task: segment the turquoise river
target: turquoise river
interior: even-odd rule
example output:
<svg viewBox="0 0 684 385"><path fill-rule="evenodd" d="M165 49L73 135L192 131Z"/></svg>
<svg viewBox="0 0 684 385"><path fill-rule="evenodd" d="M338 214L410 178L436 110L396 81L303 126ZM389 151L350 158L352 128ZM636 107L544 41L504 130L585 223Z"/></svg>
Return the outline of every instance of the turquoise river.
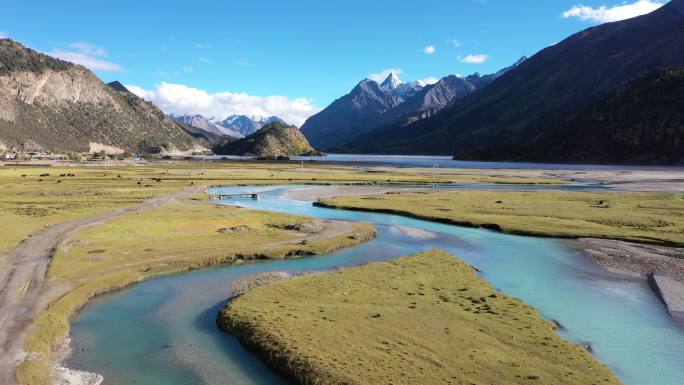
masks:
<svg viewBox="0 0 684 385"><path fill-rule="evenodd" d="M225 305L231 281L257 272L284 271L295 273L326 270L393 258L431 248L440 248L457 255L481 270L481 275L499 290L521 298L539 310L545 318L557 320L565 327L559 332L570 341L591 345L594 355L609 366L626 385L684 385L684 332L669 317L664 307L644 281L628 279L607 273L588 261L574 241L507 235L483 229L467 228L413 219L400 216L318 208L307 202L288 199L283 194L294 186L282 187L213 188L212 193L234 191L259 191L262 199L226 201L221 203L315 217L369 222L375 225L379 234L375 240L326 255L297 259L260 262L192 272L150 280L113 294L98 297L82 311L73 324L71 334L74 352L65 365L72 368L101 373L107 385L180 385L203 384L214 385L287 384L230 336L217 329L215 322L218 310ZM408 236L396 226L417 228L436 233L436 239L416 239Z"/></svg>

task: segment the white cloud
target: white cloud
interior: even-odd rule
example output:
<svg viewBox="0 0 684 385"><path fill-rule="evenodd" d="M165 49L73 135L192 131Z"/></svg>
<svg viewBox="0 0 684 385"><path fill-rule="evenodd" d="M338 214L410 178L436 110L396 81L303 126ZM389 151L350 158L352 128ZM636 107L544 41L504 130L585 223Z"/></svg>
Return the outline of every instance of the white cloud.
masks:
<svg viewBox="0 0 684 385"><path fill-rule="evenodd" d="M424 52L429 55L435 53L436 51L436 47L433 45L429 45L424 48Z"/></svg>
<svg viewBox="0 0 684 385"><path fill-rule="evenodd" d="M383 69L382 71L374 73L368 74L367 77L369 79L377 82L381 82L385 80L391 73L393 73L398 76L403 73L403 70L399 68L390 68L386 69Z"/></svg>
<svg viewBox="0 0 684 385"><path fill-rule="evenodd" d="M432 84L433 84L439 81L439 78L438 78L432 76L425 78L416 80L417 83L424 87L425 86Z"/></svg>
<svg viewBox="0 0 684 385"><path fill-rule="evenodd" d="M59 49L55 49L47 53L48 55L83 66L92 70L119 72L124 71L124 68L118 64L93 57L80 52L64 51Z"/></svg>
<svg viewBox="0 0 684 385"><path fill-rule="evenodd" d="M124 68L118 64L101 59L109 55L108 54L107 50L91 43L81 41L68 44L68 46L76 50L77 51L68 51L56 48L46 54L54 57L77 64L81 65L92 70L119 72L124 71Z"/></svg>
<svg viewBox="0 0 684 385"><path fill-rule="evenodd" d="M627 19L652 12L665 4L664 2L656 0L638 0L631 3L626 3L611 7L603 6L596 8L589 6L581 5L576 5L562 14L562 18L577 18L584 21L589 21L602 23L611 22Z"/></svg>
<svg viewBox="0 0 684 385"><path fill-rule="evenodd" d="M454 46L452 47L458 48L462 46L462 45L459 40L455 39L451 39L447 40L447 42Z"/></svg>
<svg viewBox="0 0 684 385"><path fill-rule="evenodd" d="M466 63L475 64L480 64L485 62L488 60L489 56L484 54L480 54L472 55L474 54L469 54L462 58L461 61Z"/></svg>
<svg viewBox="0 0 684 385"><path fill-rule="evenodd" d="M210 93L204 90L187 86L182 84L177 84L162 82L152 90L147 90L134 85L125 85L131 92L155 104L166 113L183 114L201 114L207 117L214 117L220 120L234 114L265 116L277 115L289 123L301 126L307 118L320 110L313 105L313 100L308 98L297 98L293 99L283 96L255 96L244 93L221 92L215 93Z"/></svg>
<svg viewBox="0 0 684 385"><path fill-rule="evenodd" d="M86 42L75 42L69 44L69 48L70 47L74 48L84 54L91 56L106 57L108 54L107 50L102 47Z"/></svg>
<svg viewBox="0 0 684 385"><path fill-rule="evenodd" d="M9 34L6 32L0 31L0 39L4 39L9 38Z"/></svg>

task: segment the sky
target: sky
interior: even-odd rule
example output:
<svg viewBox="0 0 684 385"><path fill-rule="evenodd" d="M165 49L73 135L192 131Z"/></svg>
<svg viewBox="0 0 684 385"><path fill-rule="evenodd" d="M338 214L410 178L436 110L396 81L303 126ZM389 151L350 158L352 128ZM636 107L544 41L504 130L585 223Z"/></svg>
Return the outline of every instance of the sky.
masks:
<svg viewBox="0 0 684 385"><path fill-rule="evenodd" d="M369 0L322 1L298 0L181 1L139 0L95 1L91 0L4 0L0 17L0 37L9 37L37 50L90 68L105 82L119 80L137 94L155 103L167 113L188 114L200 113L208 117L223 118L234 113L252 115L277 115L300 126L305 119L347 92L365 77L380 81L392 70L404 81L420 80L429 83L449 74L492 73L588 27L649 12L664 4L667 0L448 0L397 1Z"/></svg>

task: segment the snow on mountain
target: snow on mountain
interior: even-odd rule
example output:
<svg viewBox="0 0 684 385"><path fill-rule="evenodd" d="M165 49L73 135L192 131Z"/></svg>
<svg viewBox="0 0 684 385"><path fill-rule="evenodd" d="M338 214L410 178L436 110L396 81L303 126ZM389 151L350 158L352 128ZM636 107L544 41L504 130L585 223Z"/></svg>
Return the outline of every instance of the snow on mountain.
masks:
<svg viewBox="0 0 684 385"><path fill-rule="evenodd" d="M394 72L393 72L388 75L388 77L381 83L380 87L386 92L391 95L395 96L402 102L410 98L420 92L424 85L417 81L410 82L406 83L402 82Z"/></svg>
<svg viewBox="0 0 684 385"><path fill-rule="evenodd" d="M268 124L276 121L288 125L282 119L276 116L272 116L268 117L260 116L232 115L221 121L216 121L215 123L221 126L241 134L241 136L247 136L257 131Z"/></svg>
<svg viewBox="0 0 684 385"><path fill-rule="evenodd" d="M193 115L178 115L170 114L171 119L180 124L196 128L214 134L224 136L229 136L237 138L245 136L238 131L231 128L220 125L213 122L209 119L199 114Z"/></svg>

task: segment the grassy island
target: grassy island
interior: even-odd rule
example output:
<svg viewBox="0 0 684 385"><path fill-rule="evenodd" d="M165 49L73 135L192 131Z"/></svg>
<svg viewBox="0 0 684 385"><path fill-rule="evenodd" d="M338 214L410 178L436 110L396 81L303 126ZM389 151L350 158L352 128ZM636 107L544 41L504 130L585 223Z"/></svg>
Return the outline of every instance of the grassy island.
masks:
<svg viewBox="0 0 684 385"><path fill-rule="evenodd" d="M445 252L434 250L387 262L372 264L323 275L304 276L253 289L235 300L220 312L218 324L264 358L267 363L301 384L552 384L583 385L620 383L606 366L598 362L584 349L560 338L551 323L543 319L536 310L519 300L496 291L464 262Z"/></svg>
<svg viewBox="0 0 684 385"><path fill-rule="evenodd" d="M568 238L592 237L677 246L684 245L684 195L668 193L613 193L534 191L535 192L466 190L423 193L395 193L369 197L351 196L322 200L318 205L335 208L394 213L430 220L469 226L484 227L514 234Z"/></svg>

